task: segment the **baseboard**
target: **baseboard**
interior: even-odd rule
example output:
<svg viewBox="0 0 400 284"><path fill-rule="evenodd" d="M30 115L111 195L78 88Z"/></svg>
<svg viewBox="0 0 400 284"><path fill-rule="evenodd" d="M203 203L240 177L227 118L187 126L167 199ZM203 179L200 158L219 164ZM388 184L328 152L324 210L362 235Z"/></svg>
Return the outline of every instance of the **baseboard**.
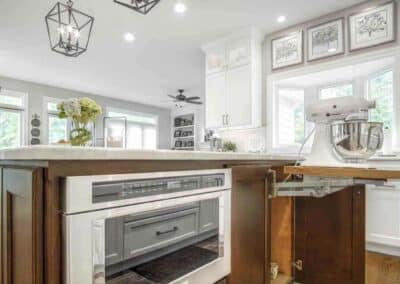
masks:
<svg viewBox="0 0 400 284"><path fill-rule="evenodd" d="M379 253L388 255L400 257L400 247L387 246L387 245L380 244L369 242L367 242L366 247L367 251Z"/></svg>

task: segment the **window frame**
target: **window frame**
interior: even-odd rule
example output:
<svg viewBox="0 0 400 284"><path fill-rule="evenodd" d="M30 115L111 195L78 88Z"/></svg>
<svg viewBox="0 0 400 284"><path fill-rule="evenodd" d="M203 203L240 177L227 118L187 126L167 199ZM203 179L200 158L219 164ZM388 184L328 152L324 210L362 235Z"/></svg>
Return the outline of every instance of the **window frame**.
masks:
<svg viewBox="0 0 400 284"><path fill-rule="evenodd" d="M355 97L355 94L354 94L356 86L355 81L340 81L342 82L337 82L333 84L331 84L321 85L317 87L318 101L322 101L327 99L325 99L321 98L321 91L324 89L330 89L335 88L340 86L351 85L352 89L352 94L351 96Z"/></svg>
<svg viewBox="0 0 400 284"><path fill-rule="evenodd" d="M25 146L28 145L28 132L29 128L28 115L28 93L9 89L0 87L0 95L2 95L2 92L7 91L12 93L7 95L10 95L8 96L18 97L22 98L22 106L15 105L11 104L0 103L0 110L17 113L21 113L20 130L20 143L19 147ZM6 149L8 148L4 148L2 149Z"/></svg>
<svg viewBox="0 0 400 284"><path fill-rule="evenodd" d="M305 89L300 87L284 86L274 86L273 105L273 119L272 126L273 132L272 130L273 135L272 142L272 152L276 153L280 153L297 154L302 144L279 144L279 129L278 131L279 123L279 91L284 90L303 91L304 107L304 138L307 134L307 125L305 109L306 102L305 101Z"/></svg>
<svg viewBox="0 0 400 284"><path fill-rule="evenodd" d="M42 139L42 143L45 144L49 144L49 120L50 116L56 116L59 114L55 111L49 111L48 108L48 103L57 103L57 104L66 99L64 99L52 97L46 97L48 96L44 97L43 98L43 115L42 113L43 121L42 119L43 123L42 134L43 132ZM66 132L67 130L67 136L71 129L71 124L69 120L67 120L67 127Z"/></svg>
<svg viewBox="0 0 400 284"><path fill-rule="evenodd" d="M159 116L155 114L140 112L124 109L112 107L107 107L106 110L107 117L111 117L110 113L114 112L123 115L123 114L130 115L139 116L150 117L155 119L155 124L148 123L142 122L138 122L130 121L127 117L126 124L126 134L127 136L129 124L130 125L138 126L141 128L142 136L141 142L141 146L140 150L145 150L144 146L145 144L144 135L144 131L146 127L154 127L156 131L156 149L159 149ZM125 140L126 148L129 149L135 149L133 148L129 148L127 147L128 143L129 142ZM126 136L126 140L129 138L127 137Z"/></svg>
<svg viewBox="0 0 400 284"><path fill-rule="evenodd" d="M388 72L392 72L393 82L393 87L392 85L393 91L393 106L392 110L393 114L392 119L392 129L391 127L393 137L392 146L394 152L398 151L400 149L396 149L396 145L400 142L398 135L400 135L397 130L398 124L398 119L400 112L396 110L396 105L400 105L400 101L396 94L397 85L399 80L396 80L396 66L394 65L390 67L383 68L375 72L370 74L365 78L364 85L365 90L364 95L365 99L369 99L370 93L370 81Z"/></svg>
<svg viewBox="0 0 400 284"><path fill-rule="evenodd" d="M393 143L393 152L398 154L397 158L400 157L400 75L400 49L398 46L388 47L389 48L375 50L365 53L355 54L351 56L346 56L333 61L328 61L313 65L309 65L298 68L284 70L281 72L269 72L266 77L266 98L264 106L266 109L266 113L264 121L265 131L266 151L269 153L287 154L289 153L275 151L273 142L274 136L273 130L274 116L274 92L280 81L295 77L301 76L312 73L316 73L338 68L345 67L349 65L355 65L384 58L393 58L393 63L389 65L393 68L394 76L394 80L393 84L394 90L394 107L399 108L394 114L394 125L393 134L394 138ZM359 81L355 80L354 91L355 91L354 95L358 97L365 97L366 91L365 78L368 76L360 76ZM315 93L315 99L318 99L317 93ZM307 155L305 153L303 149L303 155Z"/></svg>

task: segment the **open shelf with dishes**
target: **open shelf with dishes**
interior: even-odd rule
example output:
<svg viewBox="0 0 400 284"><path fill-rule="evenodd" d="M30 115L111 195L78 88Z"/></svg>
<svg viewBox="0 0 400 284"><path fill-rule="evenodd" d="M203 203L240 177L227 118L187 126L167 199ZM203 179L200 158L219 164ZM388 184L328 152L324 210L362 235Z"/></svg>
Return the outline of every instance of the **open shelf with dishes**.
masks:
<svg viewBox="0 0 400 284"><path fill-rule="evenodd" d="M185 114L176 116L173 119L173 133L172 146L174 150L195 150L195 117L193 113L189 114Z"/></svg>

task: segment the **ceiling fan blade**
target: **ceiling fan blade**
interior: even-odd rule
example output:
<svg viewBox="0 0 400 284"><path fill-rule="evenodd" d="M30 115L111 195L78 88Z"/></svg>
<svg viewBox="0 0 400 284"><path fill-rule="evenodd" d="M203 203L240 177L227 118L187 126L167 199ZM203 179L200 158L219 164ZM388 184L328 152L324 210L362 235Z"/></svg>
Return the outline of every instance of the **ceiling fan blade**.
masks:
<svg viewBox="0 0 400 284"><path fill-rule="evenodd" d="M193 96L195 97L188 97L186 98L187 102L189 100L197 100L201 98L197 96Z"/></svg>
<svg viewBox="0 0 400 284"><path fill-rule="evenodd" d="M200 105L204 103L200 102L192 101L185 101L188 103L192 104L196 104Z"/></svg>
<svg viewBox="0 0 400 284"><path fill-rule="evenodd" d="M172 95L166 95L171 98L176 99L176 97Z"/></svg>

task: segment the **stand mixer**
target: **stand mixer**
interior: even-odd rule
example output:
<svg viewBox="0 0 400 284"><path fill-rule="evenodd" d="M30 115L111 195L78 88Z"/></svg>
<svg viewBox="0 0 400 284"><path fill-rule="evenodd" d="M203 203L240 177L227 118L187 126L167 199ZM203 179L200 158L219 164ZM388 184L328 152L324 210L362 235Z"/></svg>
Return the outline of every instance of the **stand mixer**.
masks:
<svg viewBox="0 0 400 284"><path fill-rule="evenodd" d="M311 122L315 122L315 134L311 152L305 161L300 164L303 166L328 166L365 167L367 159L374 155L383 145L383 127L382 123L368 122L368 110L376 108L375 101L371 101L359 97L347 96L349 97L334 98L321 101L306 108L306 119Z"/></svg>

